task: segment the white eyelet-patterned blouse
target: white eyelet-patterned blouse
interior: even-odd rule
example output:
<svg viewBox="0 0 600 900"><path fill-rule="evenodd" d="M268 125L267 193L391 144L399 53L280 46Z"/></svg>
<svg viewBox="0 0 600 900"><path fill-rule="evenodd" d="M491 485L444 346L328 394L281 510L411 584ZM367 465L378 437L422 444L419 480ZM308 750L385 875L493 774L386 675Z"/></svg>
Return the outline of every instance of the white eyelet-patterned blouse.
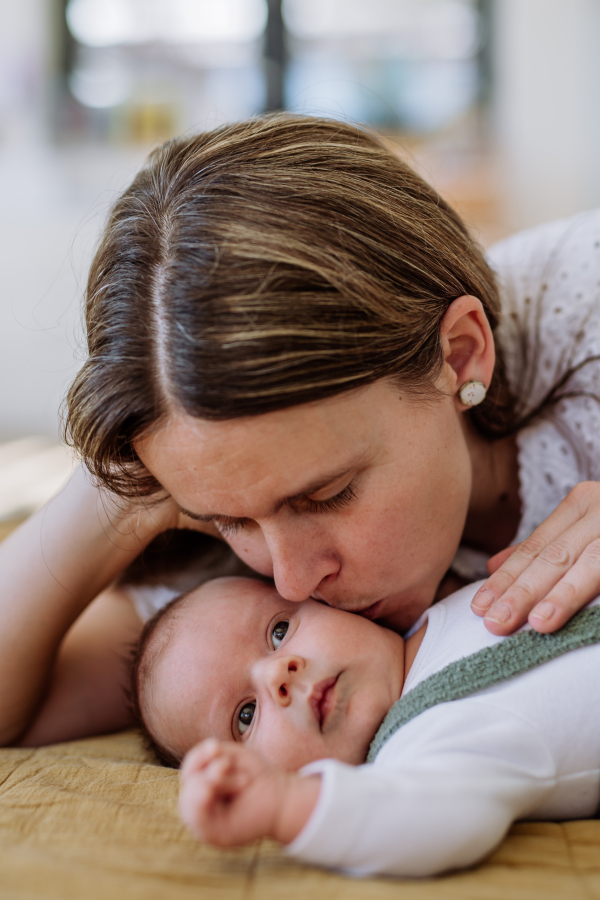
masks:
<svg viewBox="0 0 600 900"><path fill-rule="evenodd" d="M496 337L504 351L510 384L524 412L534 409L568 370L591 357L600 356L600 214L598 210L548 224L517 234L493 246L488 253L488 259L498 275L503 305L503 321ZM566 397L517 435L522 516L513 544L522 541L548 516L579 481L600 480L600 404L591 395L600 396L600 360L588 362L568 380L560 392L581 395ZM485 555L461 546L453 563L453 569L468 581L486 576Z"/></svg>

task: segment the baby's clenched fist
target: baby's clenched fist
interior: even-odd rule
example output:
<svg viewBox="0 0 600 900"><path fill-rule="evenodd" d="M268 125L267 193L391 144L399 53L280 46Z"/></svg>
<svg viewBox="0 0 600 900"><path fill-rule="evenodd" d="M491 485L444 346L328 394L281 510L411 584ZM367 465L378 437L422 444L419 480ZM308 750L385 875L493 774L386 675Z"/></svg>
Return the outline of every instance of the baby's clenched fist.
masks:
<svg viewBox="0 0 600 900"><path fill-rule="evenodd" d="M264 837L270 837L283 843L289 843L298 835L306 823L318 799L320 780L318 776L303 778L294 773L285 772L248 747L239 744L208 739L199 744L187 754L180 773L182 784L179 803L180 817L196 837L203 841L224 847L240 845Z"/></svg>

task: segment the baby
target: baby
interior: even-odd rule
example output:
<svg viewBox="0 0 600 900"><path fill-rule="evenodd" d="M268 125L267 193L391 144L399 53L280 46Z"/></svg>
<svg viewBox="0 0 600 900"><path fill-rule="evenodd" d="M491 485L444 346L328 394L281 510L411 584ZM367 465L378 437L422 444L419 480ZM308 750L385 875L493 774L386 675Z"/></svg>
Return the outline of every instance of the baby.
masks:
<svg viewBox="0 0 600 900"><path fill-rule="evenodd" d="M420 877L476 863L496 845L516 818L583 818L596 812L600 789L600 644L573 651L515 678L456 701L439 704L410 720L384 743L371 765L363 761L386 713L399 698L451 663L506 640L490 634L468 606L478 585L469 586L429 609L421 626L406 640L368 620L312 601L288 603L267 583L244 578L220 578L175 601L147 626L133 675L140 716L163 759L176 764L184 757L180 811L185 822L199 838L227 847L268 835L286 845L289 853L308 862L341 868L353 874L378 873Z"/></svg>

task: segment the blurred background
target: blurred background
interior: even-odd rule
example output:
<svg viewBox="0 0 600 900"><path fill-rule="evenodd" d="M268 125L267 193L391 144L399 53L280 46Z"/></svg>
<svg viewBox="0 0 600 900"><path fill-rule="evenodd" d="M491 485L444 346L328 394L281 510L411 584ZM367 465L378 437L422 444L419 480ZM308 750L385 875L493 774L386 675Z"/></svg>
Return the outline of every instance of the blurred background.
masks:
<svg viewBox="0 0 600 900"><path fill-rule="evenodd" d="M80 307L88 264L109 206L154 146L178 133L209 128L267 110L285 109L367 122L389 136L413 165L455 205L484 246L518 229L600 205L600 0L81 0L0 0L0 486L0 523L33 507L64 478L70 464L57 444L59 403L84 354Z"/></svg>

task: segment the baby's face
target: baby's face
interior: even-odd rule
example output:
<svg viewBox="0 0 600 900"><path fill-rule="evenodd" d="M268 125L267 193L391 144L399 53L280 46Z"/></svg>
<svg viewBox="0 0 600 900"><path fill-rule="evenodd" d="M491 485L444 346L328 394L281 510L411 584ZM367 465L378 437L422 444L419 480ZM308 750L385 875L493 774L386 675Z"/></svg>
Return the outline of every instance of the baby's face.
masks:
<svg viewBox="0 0 600 900"><path fill-rule="evenodd" d="M404 673L404 645L401 636L361 617L308 600L301 603L284 601L273 587L252 579L226 578L207 583L195 592L175 619L173 634L155 668L142 705L147 724L161 743L180 757L196 743L209 736L248 744L279 765L292 770L318 758L335 758L354 764L363 762L371 740L389 708L401 695Z"/></svg>

